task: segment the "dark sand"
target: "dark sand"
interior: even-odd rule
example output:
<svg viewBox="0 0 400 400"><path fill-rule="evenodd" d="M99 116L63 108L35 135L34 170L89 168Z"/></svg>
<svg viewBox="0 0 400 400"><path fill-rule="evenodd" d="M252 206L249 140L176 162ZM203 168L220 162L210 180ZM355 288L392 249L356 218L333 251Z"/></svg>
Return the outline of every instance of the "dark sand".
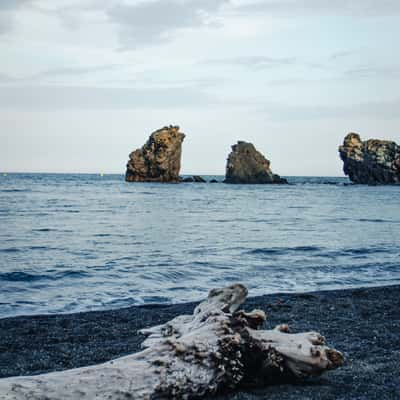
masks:
<svg viewBox="0 0 400 400"><path fill-rule="evenodd" d="M289 323L293 332L316 330L325 336L329 345L345 353L346 363L342 368L328 373L318 378L299 383L275 386L222 396L218 399L250 400L273 399L400 399L400 286L299 294L288 294L268 295L249 299L245 305L245 309L260 308L268 313L267 327L273 327L279 323ZM191 304L137 307L101 312L92 312L67 315L37 316L0 319L0 377L40 373L100 363L124 355L138 351L143 337L137 334L137 329L165 322L179 314L190 313L195 306Z"/></svg>

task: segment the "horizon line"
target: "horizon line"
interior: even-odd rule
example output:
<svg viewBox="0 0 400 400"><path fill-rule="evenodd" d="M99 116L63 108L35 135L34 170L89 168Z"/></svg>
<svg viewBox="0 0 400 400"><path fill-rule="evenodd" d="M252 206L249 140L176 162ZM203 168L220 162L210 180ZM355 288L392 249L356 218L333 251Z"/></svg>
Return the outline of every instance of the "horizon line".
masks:
<svg viewBox="0 0 400 400"><path fill-rule="evenodd" d="M0 170L0 175L9 174L51 174L66 175L70 174L89 175L120 175L124 176L126 174L123 172L102 172L104 171L96 172L67 172L33 171L14 171ZM339 178L347 178L346 174L341 176L335 175L311 175L307 174L303 175L290 175L280 174L280 176L285 177L316 177ZM196 173L183 173L179 176L225 176L225 174L211 173L206 173L202 174Z"/></svg>

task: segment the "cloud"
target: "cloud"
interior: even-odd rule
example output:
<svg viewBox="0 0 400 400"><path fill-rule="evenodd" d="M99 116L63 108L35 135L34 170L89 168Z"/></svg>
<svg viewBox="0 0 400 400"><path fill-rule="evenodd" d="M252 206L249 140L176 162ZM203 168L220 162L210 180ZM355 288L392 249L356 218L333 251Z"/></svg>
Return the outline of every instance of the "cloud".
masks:
<svg viewBox="0 0 400 400"><path fill-rule="evenodd" d="M114 69L119 66L115 65L102 65L98 66L76 67L68 67L56 68L47 70L33 76L39 77L43 77L41 76L48 77L56 76L73 75L81 75L101 71L106 71Z"/></svg>
<svg viewBox="0 0 400 400"><path fill-rule="evenodd" d="M330 15L353 16L392 16L396 14L400 14L400 2L397 0L385 0L383 1L375 0L284 0L266 0L262 1L257 1L246 5L240 6L236 9L242 12L255 13L285 16L296 16Z"/></svg>
<svg viewBox="0 0 400 400"><path fill-rule="evenodd" d="M2 12L0 10L0 35L4 34L11 30L13 25L13 22L11 16L8 14L10 13Z"/></svg>
<svg viewBox="0 0 400 400"><path fill-rule="evenodd" d="M400 108L400 98L392 100L364 102L350 105L300 105L296 106L271 103L263 106L260 110L268 115L269 118L274 121L291 121L314 120L345 119L356 118L354 119L391 120L400 119L398 111Z"/></svg>
<svg viewBox="0 0 400 400"><path fill-rule="evenodd" d="M213 59L204 61L207 64L220 65L224 65L241 66L254 68L261 69L265 69L290 65L296 64L296 57L289 57L277 58L265 56L240 56L242 57L237 57L221 59Z"/></svg>
<svg viewBox="0 0 400 400"><path fill-rule="evenodd" d="M123 45L127 47L136 47L146 44L157 43L170 39L173 33L185 28L194 28L208 25L211 23L210 18L211 14L216 12L223 5L229 3L229 0L157 0L149 2L143 2L131 5L120 3L110 8L106 11L110 21L118 25L120 29L120 35Z"/></svg>
<svg viewBox="0 0 400 400"><path fill-rule="evenodd" d="M1 0L0 5L0 11L7 10L12 10L32 1L33 0Z"/></svg>
<svg viewBox="0 0 400 400"><path fill-rule="evenodd" d="M0 91L0 109L35 110L39 111L48 110L72 109L76 110L105 109L161 109L195 107L204 107L216 104L216 100L210 95L198 89L189 87L183 88L155 88L141 89L119 88L84 87L46 86L35 86L13 87L3 86Z"/></svg>
<svg viewBox="0 0 400 400"><path fill-rule="evenodd" d="M17 76L11 76L6 74L0 73L0 83L30 83L34 84L39 82L38 81L46 80L47 78L72 77L86 75L98 72L106 72L111 71L121 66L113 63L108 65L89 66L75 67L64 67L54 68L42 71L41 72L29 75L16 77Z"/></svg>
<svg viewBox="0 0 400 400"><path fill-rule="evenodd" d="M344 72L344 77L349 79L360 78L372 78L379 79L384 78L382 79L400 78L400 70L399 66L394 65L390 66L382 66L365 65L349 69Z"/></svg>
<svg viewBox="0 0 400 400"><path fill-rule="evenodd" d="M14 78L6 74L0 73L0 83L5 83L14 82L15 80Z"/></svg>
<svg viewBox="0 0 400 400"><path fill-rule="evenodd" d="M18 80L23 81L29 81L34 83L40 80L49 78L68 77L72 77L85 75L92 74L99 72L108 72L114 70L121 66L116 64L110 64L106 65L89 66L73 67L62 67L49 69L35 74L18 79Z"/></svg>
<svg viewBox="0 0 400 400"><path fill-rule="evenodd" d="M335 52L333 54L332 53L329 59L332 61L337 61L335 60L343 59L354 56L360 52L360 50L344 50Z"/></svg>
<svg viewBox="0 0 400 400"><path fill-rule="evenodd" d="M14 26L15 20L15 14L18 8L24 5L32 2L32 0L0 0L0 35L5 34L12 30Z"/></svg>

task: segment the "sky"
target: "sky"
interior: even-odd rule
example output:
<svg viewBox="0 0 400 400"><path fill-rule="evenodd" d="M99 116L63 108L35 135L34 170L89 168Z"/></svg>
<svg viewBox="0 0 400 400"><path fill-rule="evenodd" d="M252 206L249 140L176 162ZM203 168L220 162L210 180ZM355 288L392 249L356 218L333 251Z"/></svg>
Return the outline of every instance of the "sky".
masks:
<svg viewBox="0 0 400 400"><path fill-rule="evenodd" d="M250 141L270 160L273 172L284 176L299 175L342 176L342 166L337 150L347 132L358 132L363 139L374 138L400 141L400 4L400 0L0 0L0 172L67 172L124 173L129 153L143 144L154 130L169 124L179 125L186 136L183 146L182 174L224 174L230 146L238 140Z"/></svg>

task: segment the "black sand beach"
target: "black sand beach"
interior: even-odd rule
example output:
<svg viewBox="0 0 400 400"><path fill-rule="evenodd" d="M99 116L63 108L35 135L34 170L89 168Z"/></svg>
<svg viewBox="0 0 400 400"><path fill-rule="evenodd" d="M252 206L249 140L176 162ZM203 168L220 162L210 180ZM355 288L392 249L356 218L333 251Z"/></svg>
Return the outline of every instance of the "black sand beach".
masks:
<svg viewBox="0 0 400 400"><path fill-rule="evenodd" d="M267 327L273 327L279 323L289 323L293 332L316 330L325 336L329 345L336 348L344 353L346 360L344 367L315 379L221 396L218 399L250 400L273 399L400 399L400 285L387 287L355 289L299 294L277 294L250 298L245 304L246 309L260 308L268 313ZM165 322L177 315L192 312L195 303L164 306L145 306L98 312L92 312L66 315L32 316L0 319L0 377L20 375L30 375L100 363L120 356L139 351L143 337L137 334L138 329Z"/></svg>

